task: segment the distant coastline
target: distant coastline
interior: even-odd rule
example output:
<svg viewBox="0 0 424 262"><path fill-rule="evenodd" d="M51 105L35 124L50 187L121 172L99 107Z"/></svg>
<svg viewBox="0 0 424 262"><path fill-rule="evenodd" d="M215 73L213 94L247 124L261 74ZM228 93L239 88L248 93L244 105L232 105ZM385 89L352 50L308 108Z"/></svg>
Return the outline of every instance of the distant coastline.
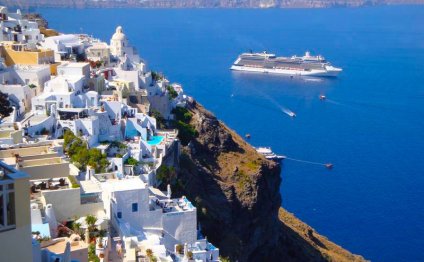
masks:
<svg viewBox="0 0 424 262"><path fill-rule="evenodd" d="M109 0L99 1L94 1L76 0L72 1L62 0L22 0L18 1L14 0L1 0L0 5L17 8L30 10L34 8L44 7L63 8L152 8L334 8L341 7L350 8L372 6L399 5L424 5L424 0L332 0L328 1L324 0L253 0L247 1L225 0L146 0L141 2L128 0L124 1Z"/></svg>

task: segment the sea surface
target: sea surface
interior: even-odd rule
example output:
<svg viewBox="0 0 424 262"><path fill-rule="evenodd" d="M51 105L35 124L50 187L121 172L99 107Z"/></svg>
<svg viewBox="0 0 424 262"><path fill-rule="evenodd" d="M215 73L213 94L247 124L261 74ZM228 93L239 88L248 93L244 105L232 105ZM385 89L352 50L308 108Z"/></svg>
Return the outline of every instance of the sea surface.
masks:
<svg viewBox="0 0 424 262"><path fill-rule="evenodd" d="M284 207L336 243L373 261L424 261L424 6L394 6L347 9L270 9L266 10L252 9L38 9L48 20L50 27L66 33L88 33L108 42L117 25L122 25L131 43L136 47L151 69L162 72L172 81L181 83L185 90L241 135L251 133L250 143L255 146L271 146L274 151L294 159L335 164L331 171L321 165L289 160L284 161L281 191ZM231 72L229 68L239 53L251 50L259 51L266 50L282 55L303 54L306 50L323 55L332 63L345 69L338 78L330 79L311 78L291 78L273 75ZM293 119L283 112L294 111L298 116ZM319 95L326 95L327 101L320 101Z"/></svg>

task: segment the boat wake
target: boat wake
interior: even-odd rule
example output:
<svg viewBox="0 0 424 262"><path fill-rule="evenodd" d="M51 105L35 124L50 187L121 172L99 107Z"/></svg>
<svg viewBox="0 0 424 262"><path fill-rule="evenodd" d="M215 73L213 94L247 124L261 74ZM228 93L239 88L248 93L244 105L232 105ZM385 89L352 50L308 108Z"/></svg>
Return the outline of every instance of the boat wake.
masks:
<svg viewBox="0 0 424 262"><path fill-rule="evenodd" d="M337 105L346 106L345 104L339 102L326 98L325 101L329 103Z"/></svg>
<svg viewBox="0 0 424 262"><path fill-rule="evenodd" d="M306 82L321 82L324 80L317 78L304 78L302 79Z"/></svg>
<svg viewBox="0 0 424 262"><path fill-rule="evenodd" d="M275 99L270 96L266 94L263 94L264 97L269 100L272 104L278 108L284 113L293 118L297 116L296 115L294 112L278 103Z"/></svg>

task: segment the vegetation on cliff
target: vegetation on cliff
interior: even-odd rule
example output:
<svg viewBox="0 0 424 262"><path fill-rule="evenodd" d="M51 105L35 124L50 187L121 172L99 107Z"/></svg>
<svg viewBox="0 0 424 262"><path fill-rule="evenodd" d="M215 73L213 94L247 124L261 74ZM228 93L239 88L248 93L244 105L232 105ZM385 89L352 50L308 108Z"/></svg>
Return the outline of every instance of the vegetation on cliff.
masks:
<svg viewBox="0 0 424 262"><path fill-rule="evenodd" d="M192 113L189 112L186 108L180 107L176 107L172 112L175 116L175 120L173 123L174 127L178 129L179 134L179 138L181 142L181 144L185 146L186 145L193 139L198 136L198 133L194 127L190 122L192 118Z"/></svg>
<svg viewBox="0 0 424 262"><path fill-rule="evenodd" d="M102 154L100 150L95 148L89 149L86 142L79 137L75 136L71 131L67 130L64 133L64 149L71 159L71 160L79 169L86 170L87 165L93 167L97 173L101 172L105 172L106 168L109 164L107 159L106 154Z"/></svg>

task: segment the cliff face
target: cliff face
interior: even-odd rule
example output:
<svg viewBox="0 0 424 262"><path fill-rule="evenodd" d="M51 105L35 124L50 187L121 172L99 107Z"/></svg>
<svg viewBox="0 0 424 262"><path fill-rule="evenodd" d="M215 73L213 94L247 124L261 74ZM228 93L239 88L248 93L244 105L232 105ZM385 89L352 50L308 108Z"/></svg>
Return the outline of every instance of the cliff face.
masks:
<svg viewBox="0 0 424 262"><path fill-rule="evenodd" d="M281 208L281 197L279 191L281 181L279 165L266 159L258 153L238 135L227 127L214 116L194 101L187 107L193 115L191 122L195 127L199 135L187 146L182 149L179 177L185 195L196 204L198 211L198 216L203 231L210 241L216 244L220 248L222 256L228 256L231 260L248 261L362 261L362 257L353 255L319 235L315 231Z"/></svg>

